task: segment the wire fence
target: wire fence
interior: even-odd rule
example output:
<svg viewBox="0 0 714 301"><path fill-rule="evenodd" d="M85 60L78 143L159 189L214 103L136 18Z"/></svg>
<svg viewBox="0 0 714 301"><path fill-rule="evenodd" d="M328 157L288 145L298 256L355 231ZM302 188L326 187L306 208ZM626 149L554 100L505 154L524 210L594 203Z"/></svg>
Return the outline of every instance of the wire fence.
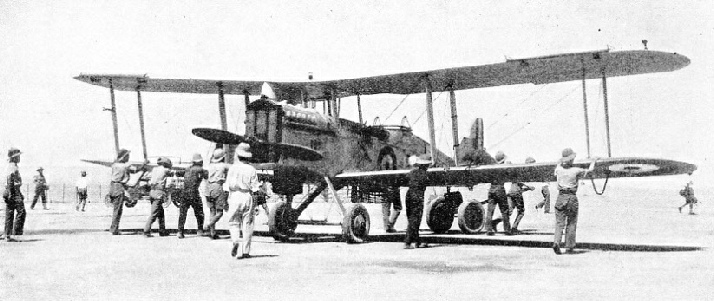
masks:
<svg viewBox="0 0 714 301"><path fill-rule="evenodd" d="M78 201L77 191L75 186L71 184L58 184L54 185L50 184L47 190L45 191L48 203L72 203ZM95 185L88 185L87 190L87 203L103 202L103 195L108 192L109 184L97 184ZM31 184L24 184L22 191L25 199L24 202L27 203L32 202L36 194L35 185ZM38 203L42 201L38 199Z"/></svg>

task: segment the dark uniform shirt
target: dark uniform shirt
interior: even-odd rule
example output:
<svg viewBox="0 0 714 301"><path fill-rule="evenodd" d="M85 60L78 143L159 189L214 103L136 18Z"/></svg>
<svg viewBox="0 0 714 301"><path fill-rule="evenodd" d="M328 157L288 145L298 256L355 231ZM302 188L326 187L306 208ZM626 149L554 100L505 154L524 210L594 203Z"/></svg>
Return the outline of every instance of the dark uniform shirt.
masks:
<svg viewBox="0 0 714 301"><path fill-rule="evenodd" d="M13 200L18 200L22 203L22 198L21 189L22 181L17 164L13 163L9 163L6 172L6 184L5 191L3 195L6 199L6 202Z"/></svg>
<svg viewBox="0 0 714 301"><path fill-rule="evenodd" d="M191 165L186 171L184 175L184 183L183 194L188 196L195 197L199 197L199 187L201 183L202 179L207 179L208 177L207 172L199 165Z"/></svg>
<svg viewBox="0 0 714 301"><path fill-rule="evenodd" d="M417 168L409 172L408 178L409 176L409 190L415 193L419 193L423 194L426 189L428 182L428 175L427 171Z"/></svg>
<svg viewBox="0 0 714 301"><path fill-rule="evenodd" d="M46 178L41 174L37 174L39 175L35 175L33 181L35 185L35 191L42 191L46 189Z"/></svg>

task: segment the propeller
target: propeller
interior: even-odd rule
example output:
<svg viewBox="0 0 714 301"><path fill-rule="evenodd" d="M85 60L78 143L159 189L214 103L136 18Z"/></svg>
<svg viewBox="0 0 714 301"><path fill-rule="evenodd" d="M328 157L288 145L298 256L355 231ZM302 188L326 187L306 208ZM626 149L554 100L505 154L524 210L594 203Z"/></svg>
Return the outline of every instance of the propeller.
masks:
<svg viewBox="0 0 714 301"><path fill-rule="evenodd" d="M211 142L222 144L231 144L236 145L244 142L249 144L255 151L263 153L271 149L282 155L284 157L294 158L299 160L312 161L320 160L324 158L322 154L312 149L301 145L281 143L273 143L262 141L254 137L244 137L231 132L217 129L205 128L193 128L192 133L196 136Z"/></svg>

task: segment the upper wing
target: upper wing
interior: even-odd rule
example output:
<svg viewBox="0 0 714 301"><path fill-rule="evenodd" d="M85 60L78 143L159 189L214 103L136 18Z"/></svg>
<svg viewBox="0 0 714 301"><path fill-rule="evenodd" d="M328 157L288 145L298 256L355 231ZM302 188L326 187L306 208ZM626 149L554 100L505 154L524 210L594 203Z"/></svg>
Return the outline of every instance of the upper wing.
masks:
<svg viewBox="0 0 714 301"><path fill-rule="evenodd" d="M554 170L556 166L556 162L544 162L546 163L485 165L474 167L434 168L428 169L430 186L471 186L481 183L504 182L550 182L555 181ZM590 178L641 177L672 175L690 173L696 170L696 165L665 159L637 158L605 158L597 161L594 171L589 173ZM408 186L408 170L387 170L383 171L344 173L336 176L336 182L343 184L378 183L393 183L393 185ZM587 169L590 163L582 161L573 165Z"/></svg>
<svg viewBox="0 0 714 301"><path fill-rule="evenodd" d="M412 94L425 92L425 81L429 82L435 92L520 84L542 84L578 80L584 77L589 79L650 73L675 71L690 64L688 57L678 54L644 50L610 52L605 50L592 52L560 54L540 57L507 60L506 62L488 65L459 67L417 72L410 72L359 78L324 81L294 82L219 80L189 79L155 79L142 75L81 74L74 79L92 84L119 90L134 91L190 93L203 93L216 94L221 89L227 94L241 94L260 95L263 83L268 82L285 100L287 95L295 96L306 95L312 98L321 98L333 90L343 97L359 94L365 95L386 93L395 94Z"/></svg>

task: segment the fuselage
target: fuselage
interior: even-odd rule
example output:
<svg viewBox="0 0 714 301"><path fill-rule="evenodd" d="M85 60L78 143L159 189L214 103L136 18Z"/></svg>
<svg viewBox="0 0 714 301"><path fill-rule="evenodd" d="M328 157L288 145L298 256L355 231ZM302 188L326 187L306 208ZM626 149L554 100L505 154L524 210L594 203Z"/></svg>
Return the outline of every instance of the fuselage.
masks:
<svg viewBox="0 0 714 301"><path fill-rule="evenodd" d="M429 153L429 143L414 135L411 128L403 126L368 126L348 120L325 115L313 109L267 100L258 100L249 104L246 109L246 128L245 137L254 137L269 143L300 145L323 154L323 159L316 161L305 161L270 150L257 154L255 163L275 163L281 165L300 166L329 177L347 171L367 171L389 169L408 169L408 156ZM441 152L434 155L436 163L453 165L453 160Z"/></svg>

